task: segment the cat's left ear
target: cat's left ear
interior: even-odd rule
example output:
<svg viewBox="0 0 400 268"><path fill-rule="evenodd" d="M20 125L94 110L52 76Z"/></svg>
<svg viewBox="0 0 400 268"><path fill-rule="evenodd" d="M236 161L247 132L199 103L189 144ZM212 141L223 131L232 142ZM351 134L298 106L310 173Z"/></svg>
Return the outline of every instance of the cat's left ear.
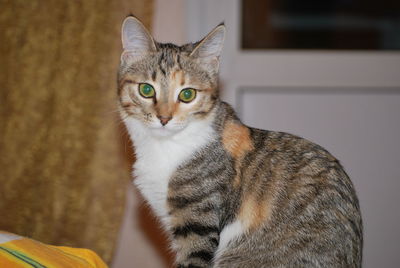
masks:
<svg viewBox="0 0 400 268"><path fill-rule="evenodd" d="M195 57L199 59L217 71L219 63L219 58L221 54L225 37L225 33L226 31L225 27L223 23L222 23L215 28L195 46L194 50L190 54L190 56Z"/></svg>
<svg viewBox="0 0 400 268"><path fill-rule="evenodd" d="M140 58L144 55L152 52L156 52L157 48L155 43L152 37L145 27L136 17L132 16L128 16L123 23L121 32L122 36L122 43L124 51L121 56L121 60L126 61L134 61Z"/></svg>

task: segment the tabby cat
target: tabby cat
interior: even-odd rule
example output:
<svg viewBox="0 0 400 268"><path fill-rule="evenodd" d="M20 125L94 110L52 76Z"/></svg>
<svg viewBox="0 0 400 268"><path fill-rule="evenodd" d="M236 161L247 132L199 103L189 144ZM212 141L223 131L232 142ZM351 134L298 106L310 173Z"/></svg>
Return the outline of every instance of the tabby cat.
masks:
<svg viewBox="0 0 400 268"><path fill-rule="evenodd" d="M302 138L286 133L262 130L248 127L242 123L228 104L220 100L217 87L219 59L225 35L225 25L219 25L200 41L179 46L173 44L156 42L138 19L129 15L125 20L122 27L123 50L119 72L118 87L120 112L134 145L137 159L134 165L135 183L170 235L172 248L176 254L176 267L258 267L360 267L362 256L362 225L358 201L351 181L337 160L323 148Z"/></svg>

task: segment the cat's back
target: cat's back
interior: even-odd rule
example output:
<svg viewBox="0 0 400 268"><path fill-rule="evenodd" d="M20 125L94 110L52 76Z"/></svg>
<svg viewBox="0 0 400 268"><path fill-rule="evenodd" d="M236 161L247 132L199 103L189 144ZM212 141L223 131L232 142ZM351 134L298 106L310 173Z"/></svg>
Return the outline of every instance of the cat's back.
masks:
<svg viewBox="0 0 400 268"><path fill-rule="evenodd" d="M244 172L244 177L250 178L254 184L257 180L254 178L258 178L260 182L265 181L271 183L275 181L285 188L285 193L290 200L292 191L296 193L312 189L318 189L315 197L324 193L329 194L337 193L341 198L353 203L358 206L358 202L353 185L350 179L339 161L323 147L313 142L301 137L285 132L271 131L249 128L254 150L246 155L243 159L243 171L252 169L254 173Z"/></svg>
<svg viewBox="0 0 400 268"><path fill-rule="evenodd" d="M221 237L227 236L231 241L225 243L224 248L219 250L218 267L361 267L362 227L358 201L352 183L337 159L322 147L301 137L286 133L248 128L252 147L235 164L238 175L233 182L233 187L240 189L240 202L233 226L241 225L235 235L222 233Z"/></svg>

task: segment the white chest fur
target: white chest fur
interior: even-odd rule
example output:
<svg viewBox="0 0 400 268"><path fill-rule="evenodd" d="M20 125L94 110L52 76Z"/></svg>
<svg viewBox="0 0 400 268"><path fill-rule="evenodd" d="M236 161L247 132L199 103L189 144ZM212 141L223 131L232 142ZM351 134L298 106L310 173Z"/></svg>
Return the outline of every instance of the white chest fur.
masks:
<svg viewBox="0 0 400 268"><path fill-rule="evenodd" d="M134 119L126 119L125 122L130 135L134 143L137 159L133 168L133 174L136 179L134 182L157 215L160 217L164 224L168 224L166 201L168 190L168 184L171 177L179 165L190 159L193 154L212 140L214 136L214 131L209 120L190 123L186 128L174 135L169 137L154 137L150 135L142 124Z"/></svg>

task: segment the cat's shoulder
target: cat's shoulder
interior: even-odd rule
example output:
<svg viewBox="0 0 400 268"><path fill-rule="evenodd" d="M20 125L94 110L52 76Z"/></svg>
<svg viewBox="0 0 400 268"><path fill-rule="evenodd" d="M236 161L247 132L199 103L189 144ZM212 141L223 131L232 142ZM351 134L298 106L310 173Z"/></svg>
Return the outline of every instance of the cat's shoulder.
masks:
<svg viewBox="0 0 400 268"><path fill-rule="evenodd" d="M316 157L330 161L334 161L338 162L338 160L322 146L303 137L286 132L270 130L266 130L250 127L242 123L236 114L232 106L224 102L220 102L217 114L219 125L216 126L221 134L221 140L224 147L232 156L236 157L241 156L249 152L256 151L273 154L280 157L284 157L298 160Z"/></svg>

